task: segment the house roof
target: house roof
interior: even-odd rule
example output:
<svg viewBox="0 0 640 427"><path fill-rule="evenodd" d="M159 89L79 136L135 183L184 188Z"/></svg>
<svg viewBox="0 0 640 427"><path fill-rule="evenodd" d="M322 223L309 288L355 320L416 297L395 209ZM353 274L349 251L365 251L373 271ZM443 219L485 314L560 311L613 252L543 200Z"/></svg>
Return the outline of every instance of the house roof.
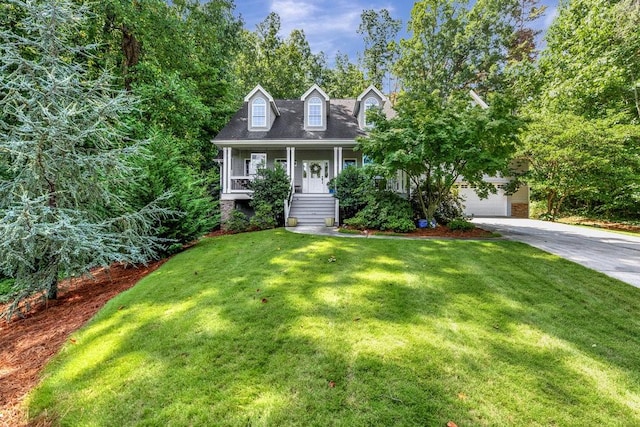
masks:
<svg viewBox="0 0 640 427"><path fill-rule="evenodd" d="M276 115L279 116L280 114L273 98L262 86L258 84L244 99L245 103L249 101L257 92L261 92L263 96L266 96Z"/></svg>
<svg viewBox="0 0 640 427"><path fill-rule="evenodd" d="M275 104L280 112L280 116L276 118L270 130L266 131L248 131L248 105L245 101L242 107L214 139L213 142L224 141L253 140L321 140L326 139L337 140L342 139L355 140L356 137L365 135L367 133L360 129L354 111L356 100L352 99L347 100L331 99L327 127L325 131L310 131L304 129L304 100L275 100Z"/></svg>
<svg viewBox="0 0 640 427"><path fill-rule="evenodd" d="M304 101L313 91L317 91L325 100L325 101L329 101L330 99L328 95L316 84L315 84L306 92L304 93L300 99Z"/></svg>

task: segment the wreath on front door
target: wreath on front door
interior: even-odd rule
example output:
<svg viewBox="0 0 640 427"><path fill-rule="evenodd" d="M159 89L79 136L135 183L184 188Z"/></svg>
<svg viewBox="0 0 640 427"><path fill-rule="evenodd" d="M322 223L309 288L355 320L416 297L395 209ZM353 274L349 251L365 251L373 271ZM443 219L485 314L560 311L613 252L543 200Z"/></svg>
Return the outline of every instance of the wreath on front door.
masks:
<svg viewBox="0 0 640 427"><path fill-rule="evenodd" d="M312 163L310 166L311 178L312 176L312 178L316 176L319 178L321 177L322 166L321 165L316 163Z"/></svg>

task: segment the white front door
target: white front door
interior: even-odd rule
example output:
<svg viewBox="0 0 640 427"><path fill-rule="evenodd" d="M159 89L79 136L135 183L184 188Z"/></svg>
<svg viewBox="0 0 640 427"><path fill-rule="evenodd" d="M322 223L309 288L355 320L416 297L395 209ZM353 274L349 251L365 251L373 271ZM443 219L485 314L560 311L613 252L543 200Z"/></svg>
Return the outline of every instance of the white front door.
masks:
<svg viewBox="0 0 640 427"><path fill-rule="evenodd" d="M303 163L303 193L328 193L329 169L329 160L305 160Z"/></svg>

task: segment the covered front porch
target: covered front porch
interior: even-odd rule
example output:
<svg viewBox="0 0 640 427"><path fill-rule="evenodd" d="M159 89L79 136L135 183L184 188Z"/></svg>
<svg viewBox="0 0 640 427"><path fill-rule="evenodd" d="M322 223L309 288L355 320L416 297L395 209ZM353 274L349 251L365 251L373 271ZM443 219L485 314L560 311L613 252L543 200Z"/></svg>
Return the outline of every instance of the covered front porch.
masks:
<svg viewBox="0 0 640 427"><path fill-rule="evenodd" d="M250 199L249 183L256 177L257 171L261 168L273 168L279 165L284 169L290 180L293 193L312 194L326 194L330 192L329 181L340 173L345 167L354 166L362 166L362 155L353 151L351 147L336 146L315 148L290 146L278 147L228 147L222 147L221 199L226 200Z"/></svg>

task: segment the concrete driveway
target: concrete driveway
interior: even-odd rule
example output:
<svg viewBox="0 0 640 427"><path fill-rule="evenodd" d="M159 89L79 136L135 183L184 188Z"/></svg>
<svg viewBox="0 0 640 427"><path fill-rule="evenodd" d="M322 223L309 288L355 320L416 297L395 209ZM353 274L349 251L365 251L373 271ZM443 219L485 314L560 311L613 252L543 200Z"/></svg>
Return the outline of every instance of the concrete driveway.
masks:
<svg viewBox="0 0 640 427"><path fill-rule="evenodd" d="M545 251L562 257L630 284L636 287L640 287L640 237L610 232L602 230L536 220L509 218L474 218L473 222L482 228L500 233L504 238L525 243Z"/></svg>

